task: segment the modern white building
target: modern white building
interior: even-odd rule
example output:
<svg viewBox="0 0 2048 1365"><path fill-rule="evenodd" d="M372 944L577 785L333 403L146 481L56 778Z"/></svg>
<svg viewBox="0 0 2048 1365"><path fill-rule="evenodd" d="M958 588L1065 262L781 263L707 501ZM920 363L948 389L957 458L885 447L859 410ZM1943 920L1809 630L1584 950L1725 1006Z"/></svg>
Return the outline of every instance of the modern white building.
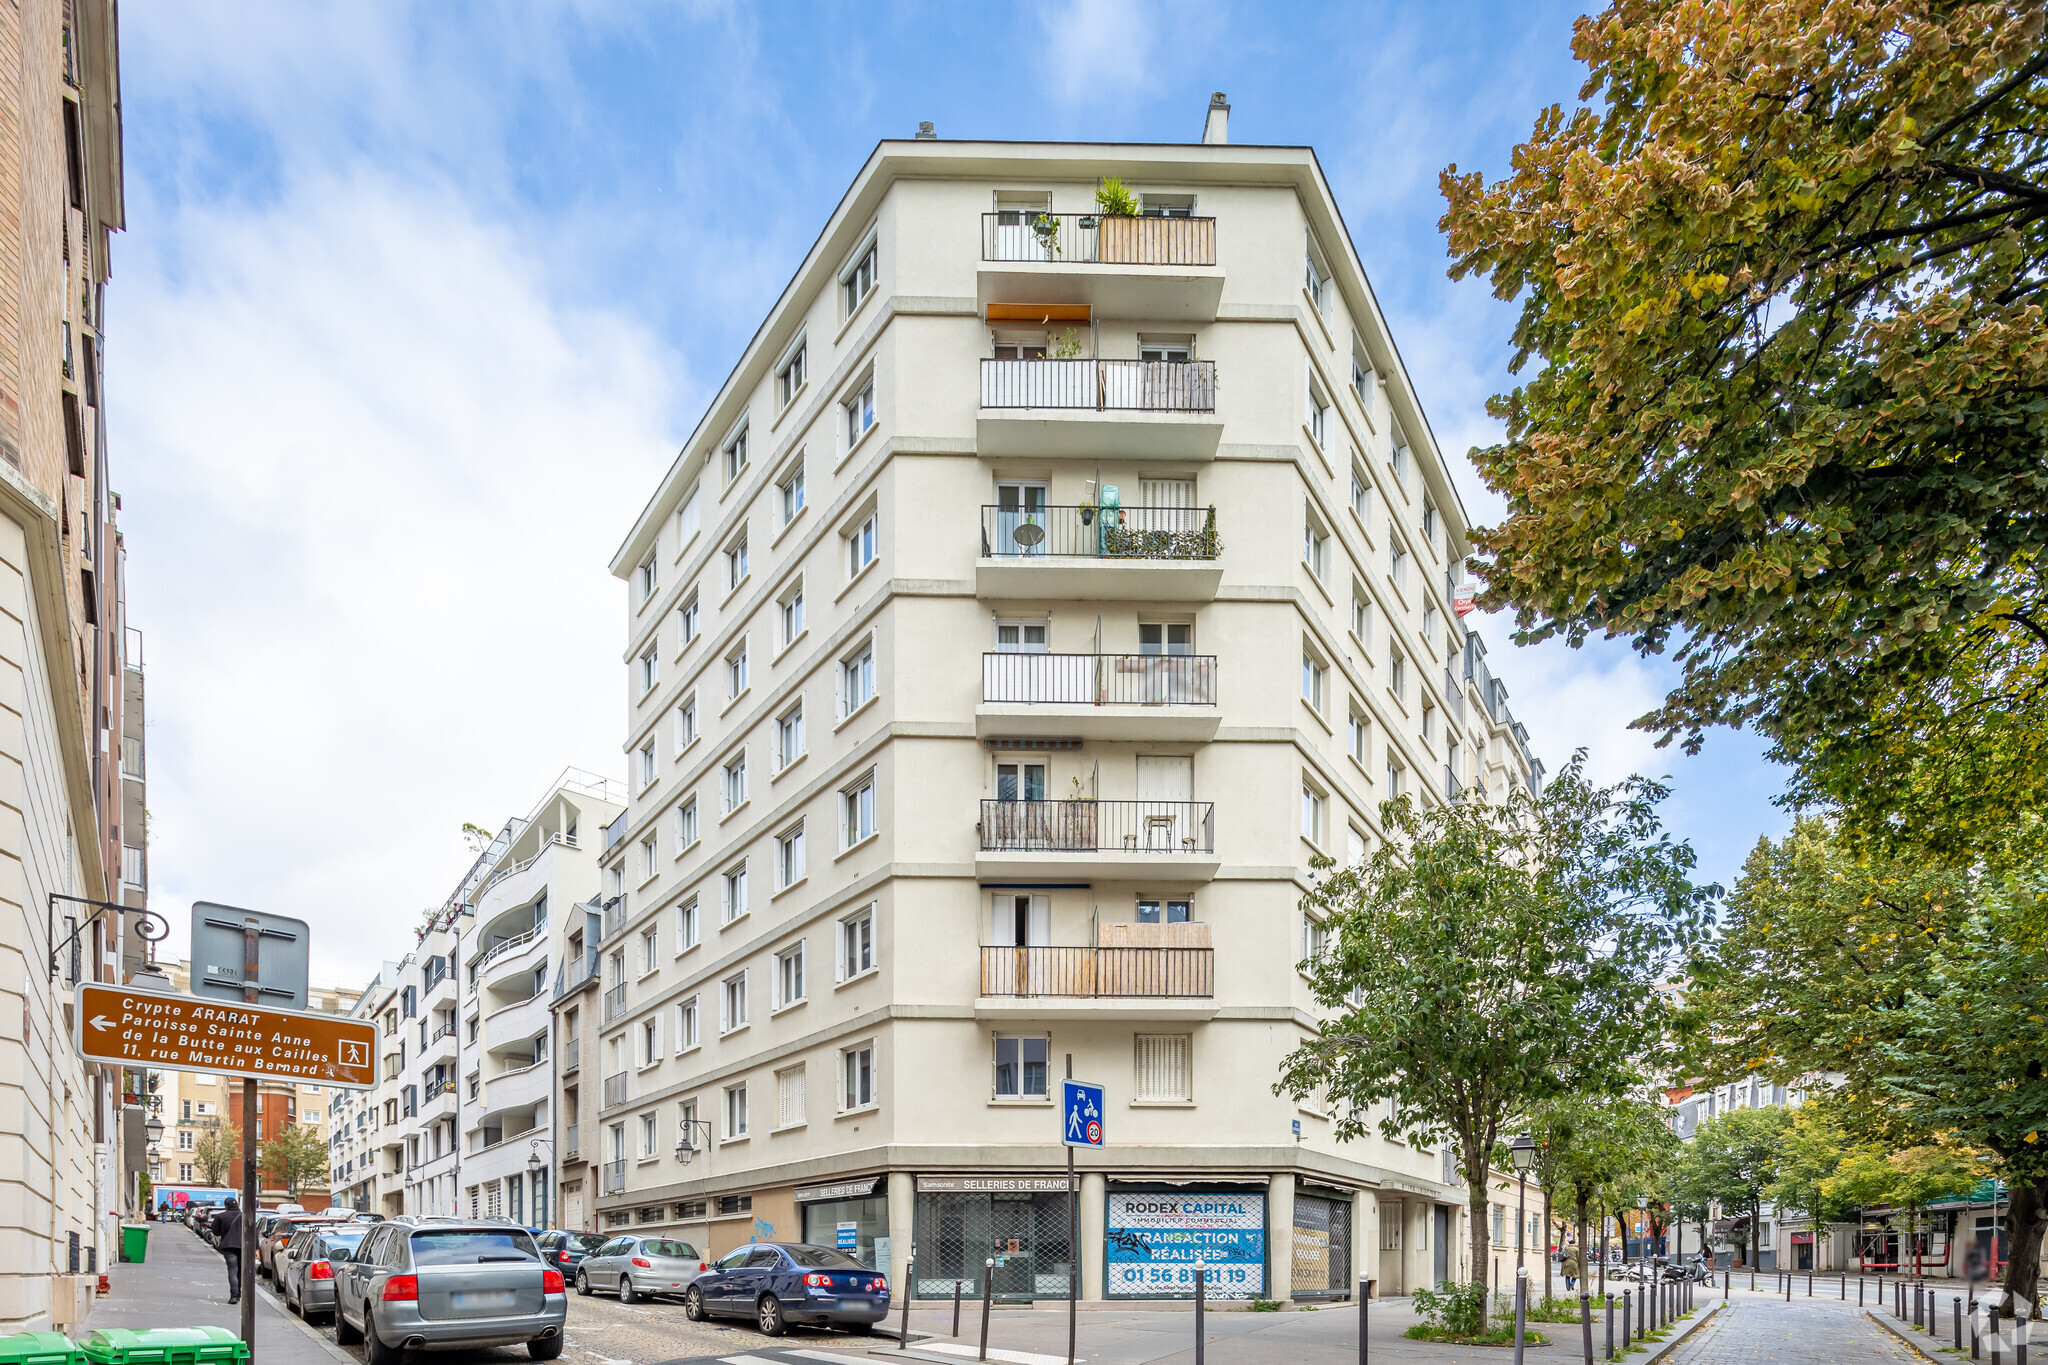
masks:
<svg viewBox="0 0 2048 1365"><path fill-rule="evenodd" d="M1337 1296L1370 1274L1392 1293L1462 1273L1465 1198L1446 1153L1380 1140L1337 1143L1328 1113L1272 1092L1281 1059L1318 1027L1302 962L1324 939L1299 907L1316 855L1352 862L1377 843L1381 800L1495 799L1541 774L1457 608L1466 515L1311 149L1227 146L1220 96L1199 145L885 141L874 150L632 526L611 567L627 584L628 813L608 847L597 1068L597 1227L659 1225L712 1250L776 1236L839 1243L902 1280L913 1243L917 1297L978 1293L988 1257L998 1297L1121 1297L1185 1295L1192 1247L1236 1296ZM1057 1100L1067 1067L1106 1088L1106 1149L1082 1153L1074 1246ZM1104 213L1097 187L1114 177L1134 193L1139 214Z"/></svg>

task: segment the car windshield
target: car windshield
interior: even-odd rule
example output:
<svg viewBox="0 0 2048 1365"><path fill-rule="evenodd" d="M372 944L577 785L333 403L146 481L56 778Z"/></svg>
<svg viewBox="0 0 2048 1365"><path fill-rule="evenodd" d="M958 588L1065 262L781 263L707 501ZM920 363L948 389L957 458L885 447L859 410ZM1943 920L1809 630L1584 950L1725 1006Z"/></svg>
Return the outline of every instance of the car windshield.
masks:
<svg viewBox="0 0 2048 1365"><path fill-rule="evenodd" d="M678 1259L697 1259L698 1254L693 1246L685 1242L661 1239L651 1239L642 1243L649 1255Z"/></svg>
<svg viewBox="0 0 2048 1365"><path fill-rule="evenodd" d="M538 1253L529 1235L523 1231L469 1230L450 1229L414 1232L411 1239L414 1264L420 1267L473 1264L501 1260L538 1259Z"/></svg>
<svg viewBox="0 0 2048 1365"><path fill-rule="evenodd" d="M797 1265L806 1268L852 1270L866 1270L867 1266L837 1250L813 1245L793 1245L785 1248L786 1252Z"/></svg>
<svg viewBox="0 0 2048 1365"><path fill-rule="evenodd" d="M579 1233L566 1234L569 1243L587 1254L595 1251L605 1244L606 1239L599 1234Z"/></svg>

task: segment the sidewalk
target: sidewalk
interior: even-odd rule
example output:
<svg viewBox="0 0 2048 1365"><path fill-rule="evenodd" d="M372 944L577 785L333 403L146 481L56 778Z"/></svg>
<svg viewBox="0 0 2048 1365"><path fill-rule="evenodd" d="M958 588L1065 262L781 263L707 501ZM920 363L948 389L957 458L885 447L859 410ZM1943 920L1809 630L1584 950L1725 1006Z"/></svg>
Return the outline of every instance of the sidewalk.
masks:
<svg viewBox="0 0 2048 1365"><path fill-rule="evenodd" d="M97 1301L80 1334L106 1328L144 1328L212 1325L239 1332L240 1305L230 1306L224 1259L191 1231L179 1224L151 1224L147 1258L142 1264L115 1263L108 1267L112 1293ZM259 1287L256 1300L254 1358L258 1365L356 1365L358 1361L300 1322Z"/></svg>

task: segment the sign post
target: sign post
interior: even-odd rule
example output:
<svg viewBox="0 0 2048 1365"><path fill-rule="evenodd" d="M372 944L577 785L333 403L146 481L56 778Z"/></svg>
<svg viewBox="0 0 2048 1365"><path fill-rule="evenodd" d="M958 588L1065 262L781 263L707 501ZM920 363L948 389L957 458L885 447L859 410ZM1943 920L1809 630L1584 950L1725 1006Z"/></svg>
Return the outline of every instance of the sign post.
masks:
<svg viewBox="0 0 2048 1365"><path fill-rule="evenodd" d="M1077 1182L1074 1151L1078 1147L1101 1149L1105 1146L1103 1086L1074 1080L1071 1053L1066 1055L1066 1072L1062 1096L1063 1132L1062 1141L1067 1150L1067 1179L1070 1211L1069 1276L1069 1323L1067 1365L1074 1365L1076 1351L1079 1245Z"/></svg>

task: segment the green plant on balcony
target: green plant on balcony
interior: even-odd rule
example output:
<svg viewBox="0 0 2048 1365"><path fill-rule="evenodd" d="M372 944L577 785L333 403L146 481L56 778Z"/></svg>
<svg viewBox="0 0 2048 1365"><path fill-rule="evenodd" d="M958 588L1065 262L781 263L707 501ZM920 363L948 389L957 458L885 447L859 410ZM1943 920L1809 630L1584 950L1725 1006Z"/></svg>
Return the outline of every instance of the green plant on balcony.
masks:
<svg viewBox="0 0 2048 1365"><path fill-rule="evenodd" d="M1081 358L1083 343L1078 333L1071 328L1051 335L1048 348L1051 358L1063 360Z"/></svg>
<svg viewBox="0 0 2048 1365"><path fill-rule="evenodd" d="M1048 257L1057 257L1061 254L1059 245L1060 223L1055 215L1048 213L1039 213L1032 216L1029 225L1041 248Z"/></svg>
<svg viewBox="0 0 2048 1365"><path fill-rule="evenodd" d="M1199 528L1166 529L1160 528L1134 528L1105 517L1101 535L1101 556L1106 558L1202 560L1215 559L1220 553L1220 543L1216 531L1215 510L1212 504L1207 510L1203 523Z"/></svg>
<svg viewBox="0 0 2048 1365"><path fill-rule="evenodd" d="M1095 195L1096 202L1101 213L1106 216L1137 216L1140 207L1137 198L1120 178L1112 176L1100 180Z"/></svg>

